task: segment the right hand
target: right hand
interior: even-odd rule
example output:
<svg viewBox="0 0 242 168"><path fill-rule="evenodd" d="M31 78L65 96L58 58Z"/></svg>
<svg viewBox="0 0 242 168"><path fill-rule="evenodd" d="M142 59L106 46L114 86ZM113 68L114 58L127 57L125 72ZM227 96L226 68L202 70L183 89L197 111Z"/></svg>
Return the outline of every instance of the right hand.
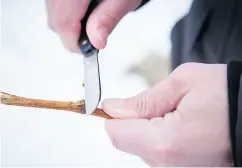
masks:
<svg viewBox="0 0 242 168"><path fill-rule="evenodd" d="M78 39L80 35L81 27L80 22L84 16L88 7L90 0L46 0L47 12L48 20L48 24L52 31L53 31L60 35L61 40L65 48L71 52L80 52L78 45ZM87 22L87 34L91 42L96 48L101 49L105 48L109 34L110 34L121 19L129 12L133 10L138 7L142 0L103 0L100 4L92 13L89 18Z"/></svg>

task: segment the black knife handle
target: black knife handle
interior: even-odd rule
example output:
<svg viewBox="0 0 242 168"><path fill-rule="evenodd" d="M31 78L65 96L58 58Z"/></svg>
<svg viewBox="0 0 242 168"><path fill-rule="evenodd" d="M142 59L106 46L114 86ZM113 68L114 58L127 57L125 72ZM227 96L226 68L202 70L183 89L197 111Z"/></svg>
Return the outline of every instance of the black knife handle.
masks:
<svg viewBox="0 0 242 168"><path fill-rule="evenodd" d="M97 50L91 43L89 40L88 36L87 35L86 28L86 24L89 17L92 12L96 7L98 5L98 1L96 0L91 0L88 8L86 13L84 17L81 21L81 32L80 37L78 41L78 44L82 54L85 56L87 56L91 54L95 51Z"/></svg>

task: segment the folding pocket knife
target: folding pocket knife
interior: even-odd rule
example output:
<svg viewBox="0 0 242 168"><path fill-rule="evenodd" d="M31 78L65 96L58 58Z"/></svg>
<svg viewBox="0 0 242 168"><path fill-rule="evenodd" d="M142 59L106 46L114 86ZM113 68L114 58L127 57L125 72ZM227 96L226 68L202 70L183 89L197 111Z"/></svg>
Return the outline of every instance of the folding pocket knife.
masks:
<svg viewBox="0 0 242 168"><path fill-rule="evenodd" d="M101 87L100 78L99 65L98 56L99 50L94 47L89 40L86 30L86 24L89 16L93 10L98 4L98 0L91 0L87 11L84 18L81 21L81 32L79 40L78 39L78 44L82 54L84 55L84 74L85 94L85 110L87 115L91 115L94 112L98 105L100 101L101 97Z"/></svg>

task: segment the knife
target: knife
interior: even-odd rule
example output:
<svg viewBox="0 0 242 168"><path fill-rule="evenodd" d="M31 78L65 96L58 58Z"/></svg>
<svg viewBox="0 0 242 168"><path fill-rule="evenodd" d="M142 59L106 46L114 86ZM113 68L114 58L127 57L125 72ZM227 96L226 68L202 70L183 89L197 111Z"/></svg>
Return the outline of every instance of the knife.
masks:
<svg viewBox="0 0 242 168"><path fill-rule="evenodd" d="M89 16L98 4L98 0L91 0L88 8L86 13L84 17L81 21L81 32L80 37L78 41L78 44L81 52L84 56L84 74L85 94L85 110L87 115L91 115L94 112L98 105L100 101L101 97L101 89L100 76L99 67L98 56L99 50L94 47L89 40L86 30L86 24Z"/></svg>

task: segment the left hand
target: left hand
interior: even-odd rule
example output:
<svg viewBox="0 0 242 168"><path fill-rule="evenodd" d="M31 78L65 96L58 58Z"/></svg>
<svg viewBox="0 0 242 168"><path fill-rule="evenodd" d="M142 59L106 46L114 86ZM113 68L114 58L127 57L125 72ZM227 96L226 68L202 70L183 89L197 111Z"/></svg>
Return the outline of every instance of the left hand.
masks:
<svg viewBox="0 0 242 168"><path fill-rule="evenodd" d="M226 65L217 64L213 65L194 63L188 63L180 66L171 73L166 79L150 89L139 94L131 98L123 99L108 99L103 102L103 110L111 116L118 119L106 120L106 129L115 147L120 150L138 156L151 166L231 166L231 151L229 131L229 118L228 109Z"/></svg>

